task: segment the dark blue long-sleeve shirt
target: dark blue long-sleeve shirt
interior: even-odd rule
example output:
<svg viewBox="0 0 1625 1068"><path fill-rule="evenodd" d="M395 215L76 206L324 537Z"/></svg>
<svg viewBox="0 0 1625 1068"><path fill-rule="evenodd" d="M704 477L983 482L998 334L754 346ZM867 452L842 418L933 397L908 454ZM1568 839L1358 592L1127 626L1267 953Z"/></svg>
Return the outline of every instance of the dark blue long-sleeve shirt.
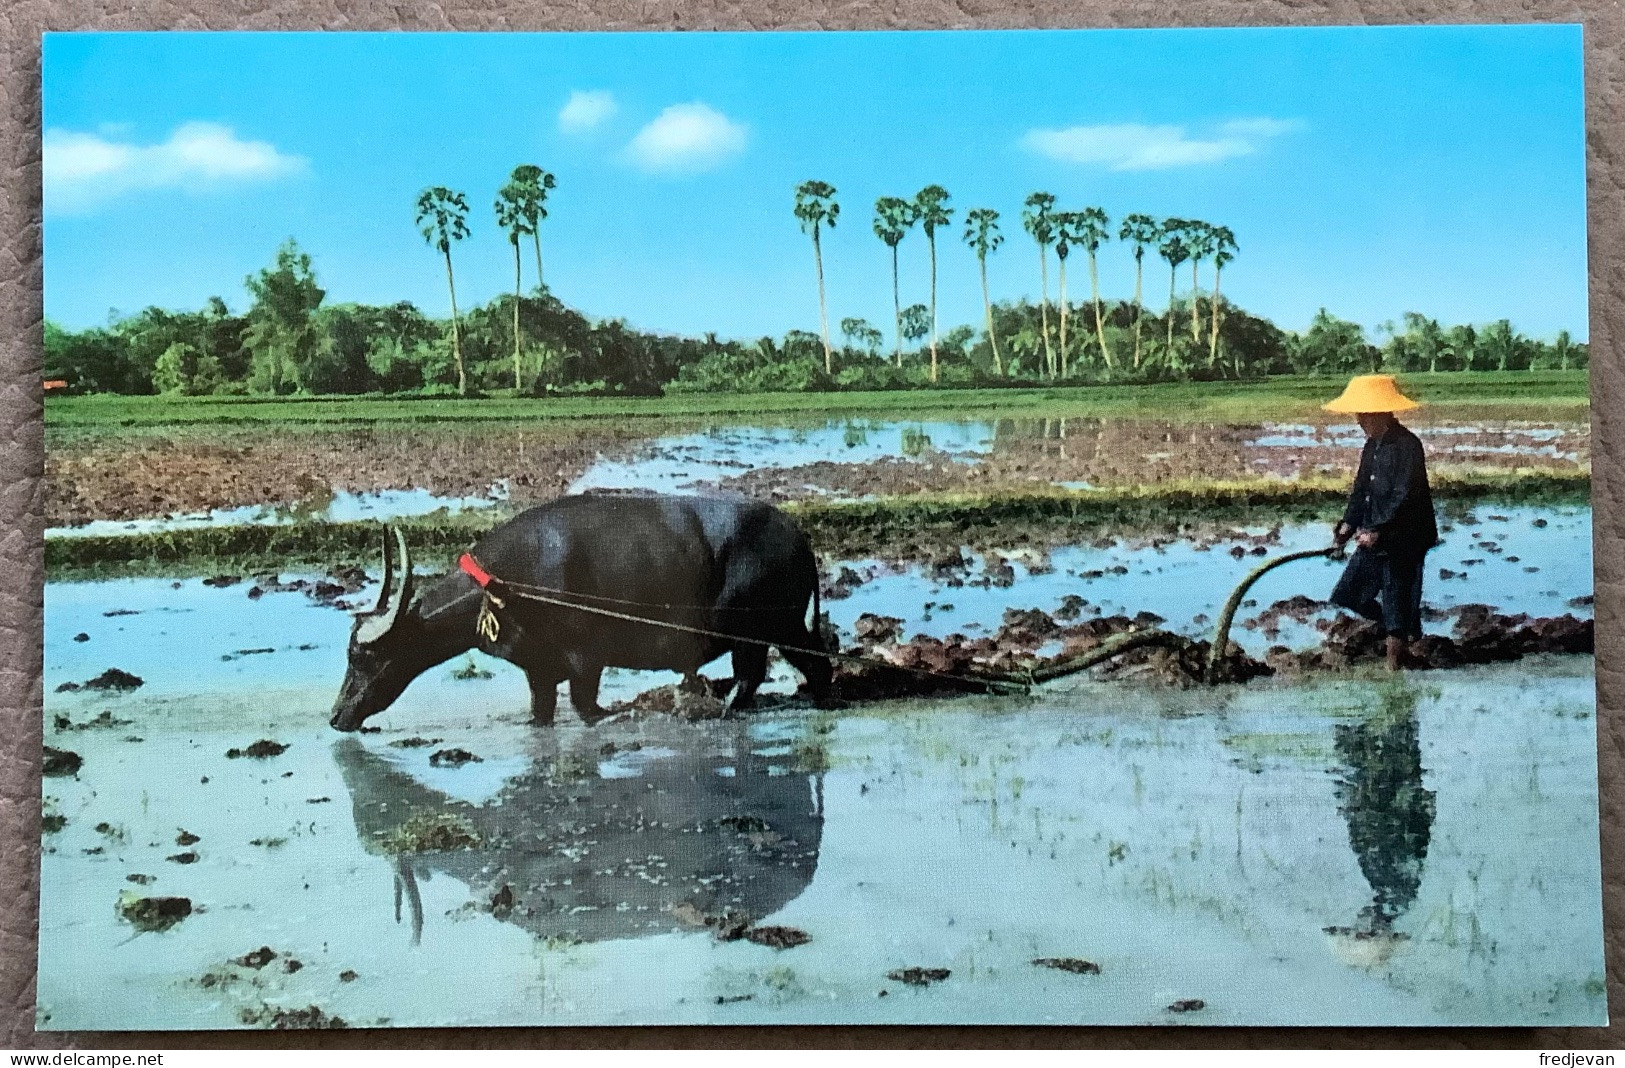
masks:
<svg viewBox="0 0 1625 1068"><path fill-rule="evenodd" d="M1376 549L1398 555L1422 555L1438 542L1438 533L1422 444L1415 434L1395 421L1382 435L1366 441L1343 522L1355 530L1374 530L1379 536Z"/></svg>

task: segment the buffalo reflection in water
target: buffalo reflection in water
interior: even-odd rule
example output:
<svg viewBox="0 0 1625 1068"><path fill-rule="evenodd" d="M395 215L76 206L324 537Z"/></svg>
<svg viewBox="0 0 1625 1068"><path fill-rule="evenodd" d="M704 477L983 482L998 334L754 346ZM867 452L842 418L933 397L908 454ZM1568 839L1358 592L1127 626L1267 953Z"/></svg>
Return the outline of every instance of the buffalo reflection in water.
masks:
<svg viewBox="0 0 1625 1068"><path fill-rule="evenodd" d="M1434 792L1424 787L1415 693L1398 687L1383 694L1381 708L1362 721L1335 725L1335 748L1345 766L1336 786L1339 808L1347 820L1350 844L1373 894L1372 903L1361 909L1354 927L1326 927L1327 934L1386 947L1369 955L1382 960L1403 935L1393 931L1393 923L1412 906L1420 887L1436 808Z"/></svg>
<svg viewBox="0 0 1625 1068"><path fill-rule="evenodd" d="M527 770L504 781L497 795L480 804L457 798L425 784L408 766L426 770L426 749L387 757L349 737L334 744L334 753L352 800L357 835L368 852L396 857L396 921L404 893L416 943L424 921L417 882L440 872L469 885L473 904L540 937L590 941L638 937L692 927L699 917L742 916L757 920L782 908L808 887L816 868L822 830L822 763L817 746L799 747L800 770L790 744L754 741L743 723L686 724L651 720L609 744L602 729L562 744L554 731L533 735ZM475 837L477 845L431 851L402 844L417 829L437 826Z"/></svg>

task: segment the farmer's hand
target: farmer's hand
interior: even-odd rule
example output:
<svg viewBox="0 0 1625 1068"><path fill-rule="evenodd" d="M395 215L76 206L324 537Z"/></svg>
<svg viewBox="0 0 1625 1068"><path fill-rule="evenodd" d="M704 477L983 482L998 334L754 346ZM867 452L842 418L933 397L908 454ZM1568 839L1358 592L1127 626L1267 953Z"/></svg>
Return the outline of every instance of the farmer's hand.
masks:
<svg viewBox="0 0 1625 1068"><path fill-rule="evenodd" d="M1362 548L1372 548L1377 545L1379 538L1378 532L1371 530L1361 530L1356 534L1355 539L1357 545Z"/></svg>
<svg viewBox="0 0 1625 1068"><path fill-rule="evenodd" d="M1354 532L1352 527L1343 522L1339 522L1334 528L1333 544L1335 548L1340 548L1346 544Z"/></svg>

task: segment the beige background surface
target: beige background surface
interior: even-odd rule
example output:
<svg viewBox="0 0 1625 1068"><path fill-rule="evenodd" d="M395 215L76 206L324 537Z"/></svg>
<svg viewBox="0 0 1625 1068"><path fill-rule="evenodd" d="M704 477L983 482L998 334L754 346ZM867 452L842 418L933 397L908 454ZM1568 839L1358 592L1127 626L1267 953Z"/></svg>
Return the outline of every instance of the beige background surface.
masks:
<svg viewBox="0 0 1625 1068"><path fill-rule="evenodd" d="M1176 6L1163 0L1090 0L1069 4L1046 0L501 0L353 0L0 0L0 121L4 122L0 270L0 1047L446 1047L587 1045L608 1047L788 1045L855 1046L1461 1046L1570 1048L1625 1045L1625 798L1625 635L1620 629L1625 600L1625 379L1618 350L1625 323L1625 15L1620 0L1273 0L1206 0ZM1584 22L1586 41L1597 598L1601 817L1609 992L1616 1022L1612 1029L1530 1030L1001 1028L753 1028L511 1029L264 1033L260 1032L34 1034L33 1030L41 743L41 449L40 35L44 30L243 29L282 30L711 30L1074 27L1530 21Z"/></svg>

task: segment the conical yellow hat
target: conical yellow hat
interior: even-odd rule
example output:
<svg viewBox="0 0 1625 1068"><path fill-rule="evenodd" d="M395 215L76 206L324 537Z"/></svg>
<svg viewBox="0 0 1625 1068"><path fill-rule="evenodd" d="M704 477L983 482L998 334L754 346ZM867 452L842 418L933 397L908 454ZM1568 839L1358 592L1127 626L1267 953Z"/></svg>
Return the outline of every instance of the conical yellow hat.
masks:
<svg viewBox="0 0 1625 1068"><path fill-rule="evenodd" d="M1324 410L1337 413L1374 413L1407 411L1419 408L1419 404L1403 395L1397 388L1394 376L1383 374L1372 374L1353 377L1342 395L1333 401L1322 406Z"/></svg>

